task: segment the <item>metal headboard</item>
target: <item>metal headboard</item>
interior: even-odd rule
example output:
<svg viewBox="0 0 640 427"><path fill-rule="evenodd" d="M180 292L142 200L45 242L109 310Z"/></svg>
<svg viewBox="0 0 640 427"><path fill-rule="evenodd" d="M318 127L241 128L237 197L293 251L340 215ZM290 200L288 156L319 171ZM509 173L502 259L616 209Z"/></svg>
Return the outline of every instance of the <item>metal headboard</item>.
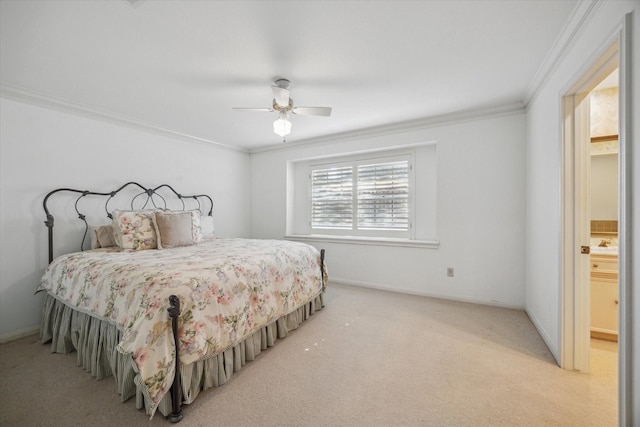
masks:
<svg viewBox="0 0 640 427"><path fill-rule="evenodd" d="M61 188L53 190L46 195L43 201L43 206L46 216L45 224L48 228L48 245L49 263L53 262L53 238L54 216L50 213L47 203L50 197L55 194L61 192L68 192L80 194L75 201L75 210L78 215L78 218L84 222L85 229L81 245L81 250L83 250L89 226L86 220L86 215L80 211L79 206L80 200L87 196L100 196L107 197L104 206L105 211L108 218L112 219L112 215L109 208L109 204L115 196L128 187L137 187L140 191L132 197L130 205L133 211L136 200L142 197L142 209L149 207L166 209L167 205L167 199L158 191L165 188L175 195L182 205L182 209L186 210L185 199L192 199L196 201L199 210L202 210L201 200L208 202L208 210L207 215L211 216L213 212L213 202L211 197L205 194L195 195L183 195L177 192L174 188L167 184L163 184L153 188L148 188L136 182L128 182L115 190L108 192L99 192L66 188Z"/></svg>

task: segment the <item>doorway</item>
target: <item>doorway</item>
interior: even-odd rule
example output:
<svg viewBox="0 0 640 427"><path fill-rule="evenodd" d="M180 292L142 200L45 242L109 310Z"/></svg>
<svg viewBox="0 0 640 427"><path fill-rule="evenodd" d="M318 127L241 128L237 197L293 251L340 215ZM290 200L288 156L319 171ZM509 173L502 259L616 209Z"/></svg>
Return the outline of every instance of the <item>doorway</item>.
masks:
<svg viewBox="0 0 640 427"><path fill-rule="evenodd" d="M615 389L617 384L618 338L618 308L619 304L618 291L618 227L619 221L618 196L619 192L618 141L619 69L617 68L588 93L590 113L589 117L590 139L588 146L590 161L589 181L590 191L590 201L589 212L584 212L590 220L590 281L588 285L590 301L590 336L589 373L596 381L607 384Z"/></svg>
<svg viewBox="0 0 640 427"><path fill-rule="evenodd" d="M591 304L590 285L591 265L590 261L591 241L591 158L590 93L619 66L619 44L617 38L592 64L567 93L563 99L563 238L562 242L563 290L563 331L561 367L586 373L590 371L590 319Z"/></svg>
<svg viewBox="0 0 640 427"><path fill-rule="evenodd" d="M627 247L630 235L630 166L631 158L628 154L632 126L627 119L630 109L627 91L629 79L631 75L630 22L630 16L626 16L624 23L605 48L601 49L587 65L562 98L562 166L561 183L562 205L561 262L561 351L560 364L561 368L589 373L591 344L590 317L591 222L590 189L590 114L589 93L618 67L619 83L618 122L619 126L618 153L618 219L618 324L617 394L619 422L622 426L630 416L631 407L628 403L631 395L630 364L630 349L628 345L631 331L628 325L630 301L625 296L630 294L630 280Z"/></svg>

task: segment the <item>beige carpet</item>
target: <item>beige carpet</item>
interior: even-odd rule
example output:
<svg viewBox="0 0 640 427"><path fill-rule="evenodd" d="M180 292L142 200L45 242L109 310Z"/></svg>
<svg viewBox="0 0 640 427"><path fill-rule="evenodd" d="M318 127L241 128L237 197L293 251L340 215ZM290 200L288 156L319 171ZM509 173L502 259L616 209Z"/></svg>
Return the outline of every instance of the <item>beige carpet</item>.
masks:
<svg viewBox="0 0 640 427"><path fill-rule="evenodd" d="M184 407L182 426L584 426L616 426L616 343L594 342L592 352L593 374L589 375L559 369L526 315L520 311L432 299L332 284L326 294L326 306L302 326L234 375L228 385L202 393L194 404ZM3 404L0 413L0 426L129 426L170 425L159 413L151 422L143 411L135 409L133 400L120 404L112 378L98 382L75 365L75 355L50 354L48 346L39 344L35 336L0 345L0 391Z"/></svg>

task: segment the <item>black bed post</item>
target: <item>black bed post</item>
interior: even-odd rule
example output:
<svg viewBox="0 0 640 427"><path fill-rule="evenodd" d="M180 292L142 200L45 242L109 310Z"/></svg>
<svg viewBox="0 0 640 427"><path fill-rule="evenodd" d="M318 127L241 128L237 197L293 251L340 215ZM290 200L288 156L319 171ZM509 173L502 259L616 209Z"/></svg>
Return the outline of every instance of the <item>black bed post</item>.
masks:
<svg viewBox="0 0 640 427"><path fill-rule="evenodd" d="M168 312L172 322L172 333L174 338L175 348L175 371L173 383L171 389L172 407L172 411L168 418L172 423L176 423L182 420L183 416L181 406L182 397L180 372L179 355L178 321L178 317L180 314L180 299L175 295L171 295L169 298L169 305Z"/></svg>
<svg viewBox="0 0 640 427"><path fill-rule="evenodd" d="M325 253L325 249L321 249L320 252L320 256L321 262L320 269L321 277L322 289L325 289L326 285L324 282L324 277L325 279L324 272L324 265Z"/></svg>
<svg viewBox="0 0 640 427"><path fill-rule="evenodd" d="M49 265L53 260L53 234L54 218L51 214L47 213L46 218L47 216L47 220L45 222L46 227L47 225L48 231L48 259Z"/></svg>

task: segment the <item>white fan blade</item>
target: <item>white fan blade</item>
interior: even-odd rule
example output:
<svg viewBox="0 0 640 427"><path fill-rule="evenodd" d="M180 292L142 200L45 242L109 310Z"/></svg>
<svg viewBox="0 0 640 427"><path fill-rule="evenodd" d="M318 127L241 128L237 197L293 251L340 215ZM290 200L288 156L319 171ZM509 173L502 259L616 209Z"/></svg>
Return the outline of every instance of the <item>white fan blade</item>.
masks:
<svg viewBox="0 0 640 427"><path fill-rule="evenodd" d="M240 111L248 111L267 112L271 112L275 111L271 108L242 108L234 107L233 110Z"/></svg>
<svg viewBox="0 0 640 427"><path fill-rule="evenodd" d="M305 115L328 116L330 116L332 109L331 107L295 107L292 111L294 114Z"/></svg>
<svg viewBox="0 0 640 427"><path fill-rule="evenodd" d="M282 107L288 107L289 105L290 94L289 90L278 86L272 86L273 93L277 104Z"/></svg>

